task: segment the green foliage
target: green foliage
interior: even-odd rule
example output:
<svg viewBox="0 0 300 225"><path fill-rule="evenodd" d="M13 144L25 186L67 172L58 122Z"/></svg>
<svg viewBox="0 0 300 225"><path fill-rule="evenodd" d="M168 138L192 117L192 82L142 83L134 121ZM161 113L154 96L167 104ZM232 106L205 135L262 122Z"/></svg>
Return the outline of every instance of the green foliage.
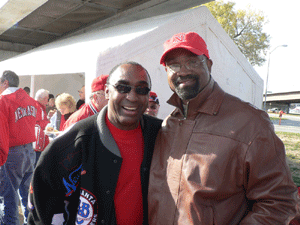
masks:
<svg viewBox="0 0 300 225"><path fill-rule="evenodd" d="M298 133L280 132L276 132L277 136L282 140L285 146L287 162L289 166L292 176L293 180L297 186L300 186L300 138L300 134Z"/></svg>
<svg viewBox="0 0 300 225"><path fill-rule="evenodd" d="M272 121L276 121L280 120L280 117L270 117L271 122ZM288 120L285 118L281 118L281 120Z"/></svg>
<svg viewBox="0 0 300 225"><path fill-rule="evenodd" d="M255 65L260 66L264 64L266 60L266 56L269 46L270 36L263 32L263 27L266 23L264 15L261 11L254 11L249 7L245 10L234 10L235 3L233 2L224 3L223 0L219 0L204 4L211 12L212 14L217 20L232 39L244 55L253 66Z"/></svg>

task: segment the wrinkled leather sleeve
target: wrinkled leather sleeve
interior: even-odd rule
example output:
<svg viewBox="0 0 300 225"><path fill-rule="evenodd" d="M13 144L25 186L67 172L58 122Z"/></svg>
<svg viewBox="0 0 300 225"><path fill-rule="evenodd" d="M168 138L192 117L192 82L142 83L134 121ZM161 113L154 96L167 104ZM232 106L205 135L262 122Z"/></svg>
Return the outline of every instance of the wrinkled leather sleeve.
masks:
<svg viewBox="0 0 300 225"><path fill-rule="evenodd" d="M246 154L244 167L246 195L249 201L249 212L245 218L241 222L241 224L288 224L291 219L296 216L298 197L297 188L292 180L291 174L286 161L284 145L272 130L266 129L254 138Z"/></svg>

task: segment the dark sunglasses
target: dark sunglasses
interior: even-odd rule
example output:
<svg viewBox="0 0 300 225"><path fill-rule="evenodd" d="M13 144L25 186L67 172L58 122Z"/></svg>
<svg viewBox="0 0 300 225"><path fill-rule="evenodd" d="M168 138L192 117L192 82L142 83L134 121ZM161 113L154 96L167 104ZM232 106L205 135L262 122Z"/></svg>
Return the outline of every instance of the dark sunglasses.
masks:
<svg viewBox="0 0 300 225"><path fill-rule="evenodd" d="M133 87L129 85L123 84L118 84L116 85L108 84L114 87L118 92L122 94L129 93L131 91L132 87L138 95L147 95L149 93L150 89L147 87L140 87L142 86Z"/></svg>

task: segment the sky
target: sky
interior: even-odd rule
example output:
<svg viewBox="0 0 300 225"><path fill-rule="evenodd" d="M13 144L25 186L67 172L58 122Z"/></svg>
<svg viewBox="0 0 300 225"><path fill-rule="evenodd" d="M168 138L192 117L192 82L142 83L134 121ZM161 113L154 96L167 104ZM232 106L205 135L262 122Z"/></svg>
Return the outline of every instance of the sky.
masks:
<svg viewBox="0 0 300 225"><path fill-rule="evenodd" d="M270 0L229 0L232 2L236 2L235 9L246 9L249 4L252 9L262 11L268 23L264 27L264 31L271 36L269 53L271 51L269 69L268 88L268 92L277 93L295 91L300 91L300 71L297 66L300 61L298 55L300 55L300 34L298 14L300 7L300 0L278 0L274 1ZM267 60L263 66L254 68L264 81L264 92L265 94L266 79L268 71L268 62L269 54L266 57ZM282 45L289 45L286 47L276 47ZM228 0L224 0L224 2L228 2Z"/></svg>

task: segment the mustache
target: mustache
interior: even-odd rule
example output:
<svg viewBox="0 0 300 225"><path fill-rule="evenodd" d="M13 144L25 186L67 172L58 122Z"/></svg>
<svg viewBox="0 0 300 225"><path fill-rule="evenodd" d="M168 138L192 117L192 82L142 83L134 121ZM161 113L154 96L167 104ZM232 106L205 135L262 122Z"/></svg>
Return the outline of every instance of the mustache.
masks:
<svg viewBox="0 0 300 225"><path fill-rule="evenodd" d="M175 85L177 85L182 82L189 79L197 79L197 75L192 74L188 74L190 75L180 76L176 79L174 81Z"/></svg>

